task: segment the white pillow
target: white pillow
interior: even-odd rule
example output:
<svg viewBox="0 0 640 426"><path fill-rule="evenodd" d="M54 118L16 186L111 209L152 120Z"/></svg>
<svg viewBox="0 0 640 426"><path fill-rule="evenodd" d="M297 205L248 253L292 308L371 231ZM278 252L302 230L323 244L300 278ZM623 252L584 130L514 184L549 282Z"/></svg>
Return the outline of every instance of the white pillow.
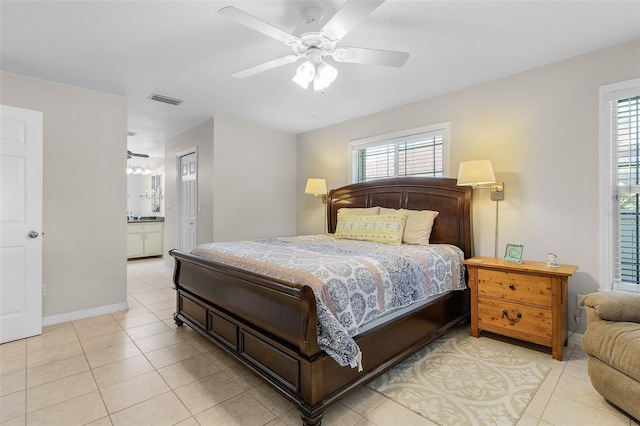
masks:
<svg viewBox="0 0 640 426"><path fill-rule="evenodd" d="M406 216L406 220L402 242L407 244L428 245L433 225L433 223L439 212L435 211L427 210L390 209L381 207L379 214L404 213Z"/></svg>
<svg viewBox="0 0 640 426"><path fill-rule="evenodd" d="M359 216L368 215L378 215L381 207L377 207L363 208L340 208L338 211L338 215L361 215Z"/></svg>

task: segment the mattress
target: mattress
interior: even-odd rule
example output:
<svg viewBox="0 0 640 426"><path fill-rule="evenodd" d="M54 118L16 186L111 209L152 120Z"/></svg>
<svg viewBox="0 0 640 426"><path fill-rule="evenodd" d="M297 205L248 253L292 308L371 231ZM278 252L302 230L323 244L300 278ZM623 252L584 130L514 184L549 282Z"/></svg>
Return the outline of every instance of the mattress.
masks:
<svg viewBox="0 0 640 426"><path fill-rule="evenodd" d="M191 254L205 257L221 263L292 283L309 286L314 291L318 316L318 346L342 365L362 368L363 355L353 338L359 334L414 308L416 303L426 303L433 298L451 291L466 289L464 276L463 253L459 248L449 244L413 245L403 244L398 246L374 242L337 239L329 234L204 244L195 248Z"/></svg>

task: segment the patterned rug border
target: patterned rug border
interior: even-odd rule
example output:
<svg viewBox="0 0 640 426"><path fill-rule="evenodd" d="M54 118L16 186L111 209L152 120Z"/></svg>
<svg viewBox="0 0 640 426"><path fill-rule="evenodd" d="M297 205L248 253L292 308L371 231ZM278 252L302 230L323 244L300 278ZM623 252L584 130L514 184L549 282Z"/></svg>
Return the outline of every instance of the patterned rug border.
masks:
<svg viewBox="0 0 640 426"><path fill-rule="evenodd" d="M515 425L524 413L528 405L551 369L543 364L514 356L486 346L482 340L469 336L469 327L462 327L448 332L427 346L372 381L367 386L440 426L461 425Z"/></svg>

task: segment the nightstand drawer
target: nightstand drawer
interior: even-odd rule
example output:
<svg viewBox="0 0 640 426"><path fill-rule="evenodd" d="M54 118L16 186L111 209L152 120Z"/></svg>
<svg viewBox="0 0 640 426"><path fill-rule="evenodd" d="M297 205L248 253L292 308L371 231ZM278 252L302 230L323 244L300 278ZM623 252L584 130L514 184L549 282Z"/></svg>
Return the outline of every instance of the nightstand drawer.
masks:
<svg viewBox="0 0 640 426"><path fill-rule="evenodd" d="M552 337L552 310L516 304L494 299L478 298L478 326L480 329L530 341L536 343L550 346ZM505 309L507 312L506 316L504 313Z"/></svg>
<svg viewBox="0 0 640 426"><path fill-rule="evenodd" d="M480 269L478 272L478 297L488 297L521 303L532 304L547 307L551 307L552 296L551 285L551 278L538 275L534 275L511 272L507 272L488 269Z"/></svg>

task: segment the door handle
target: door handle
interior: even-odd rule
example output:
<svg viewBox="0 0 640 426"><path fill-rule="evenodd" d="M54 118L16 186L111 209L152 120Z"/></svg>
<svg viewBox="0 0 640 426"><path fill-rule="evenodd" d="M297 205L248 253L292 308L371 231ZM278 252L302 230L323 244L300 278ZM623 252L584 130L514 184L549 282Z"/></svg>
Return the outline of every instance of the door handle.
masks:
<svg viewBox="0 0 640 426"><path fill-rule="evenodd" d="M28 237L34 239L32 238L37 238L39 236L38 232L34 231L31 231L28 233Z"/></svg>

